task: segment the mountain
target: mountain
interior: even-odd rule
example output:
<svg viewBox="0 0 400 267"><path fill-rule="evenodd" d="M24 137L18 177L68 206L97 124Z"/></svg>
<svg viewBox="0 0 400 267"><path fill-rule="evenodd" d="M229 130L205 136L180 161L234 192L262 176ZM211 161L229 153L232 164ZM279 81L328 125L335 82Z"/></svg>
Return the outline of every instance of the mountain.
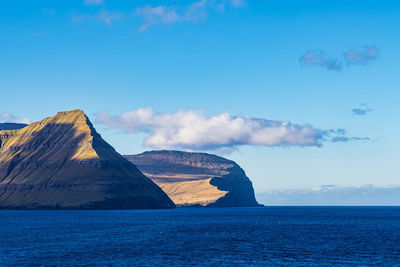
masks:
<svg viewBox="0 0 400 267"><path fill-rule="evenodd" d="M23 128L27 126L27 124L15 123L0 123L0 131L3 130L14 130Z"/></svg>
<svg viewBox="0 0 400 267"><path fill-rule="evenodd" d="M126 155L125 157L134 164L147 176L162 188L174 202L178 206L205 206L218 207L253 206L259 206L254 195L254 190L251 182L242 169L233 161L214 155L203 153L196 153L176 151L151 151L136 155Z"/></svg>
<svg viewBox="0 0 400 267"><path fill-rule="evenodd" d="M19 130L6 130L0 131L0 208L7 209L128 209L151 208L173 208L174 204L162 190L101 138L83 111L78 110L60 112L56 115L31 124Z"/></svg>

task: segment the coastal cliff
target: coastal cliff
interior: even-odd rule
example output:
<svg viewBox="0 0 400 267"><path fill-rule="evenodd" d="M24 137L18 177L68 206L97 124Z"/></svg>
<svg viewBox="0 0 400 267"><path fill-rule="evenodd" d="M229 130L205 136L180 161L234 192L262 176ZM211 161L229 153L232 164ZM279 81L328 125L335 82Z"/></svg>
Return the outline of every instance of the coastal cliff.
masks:
<svg viewBox="0 0 400 267"><path fill-rule="evenodd" d="M134 164L147 176L163 189L174 202L177 206L192 206L225 207L259 206L255 198L252 183L243 170L239 165L232 161L218 156L204 153L196 153L177 151L151 151L136 155L126 155L125 157Z"/></svg>

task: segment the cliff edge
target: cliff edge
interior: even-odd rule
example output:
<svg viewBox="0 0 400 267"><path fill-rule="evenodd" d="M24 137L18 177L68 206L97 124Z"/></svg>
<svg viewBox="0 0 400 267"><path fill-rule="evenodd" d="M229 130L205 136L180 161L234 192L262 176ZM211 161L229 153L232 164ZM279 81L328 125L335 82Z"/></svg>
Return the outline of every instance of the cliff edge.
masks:
<svg viewBox="0 0 400 267"><path fill-rule="evenodd" d="M259 206L255 198L252 183L246 175L242 168L233 161L214 155L203 153L196 153L177 151L151 151L136 155L130 155L124 156L130 161L136 165L145 175L151 179L163 189L174 202L177 206L192 206L225 207Z"/></svg>

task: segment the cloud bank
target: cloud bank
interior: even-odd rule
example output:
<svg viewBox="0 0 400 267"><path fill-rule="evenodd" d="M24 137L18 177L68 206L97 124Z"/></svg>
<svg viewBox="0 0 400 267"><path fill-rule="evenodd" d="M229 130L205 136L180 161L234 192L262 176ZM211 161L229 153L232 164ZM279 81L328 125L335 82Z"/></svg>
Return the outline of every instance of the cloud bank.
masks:
<svg viewBox="0 0 400 267"><path fill-rule="evenodd" d="M328 54L323 50L310 50L303 54L299 59L302 66L322 67L323 68L330 71L338 71L342 70L343 66L343 60L347 66L358 65L366 65L378 58L380 51L376 46L364 46L357 49L352 49L347 51L343 53L343 57L342 59L335 57L328 56Z"/></svg>
<svg viewBox="0 0 400 267"><path fill-rule="evenodd" d="M336 130L320 130L308 125L295 124L291 122L254 118L246 116L232 116L227 113L211 116L206 116L203 112L195 110L183 111L179 111L175 113L155 113L152 108L142 108L113 116L106 112L100 112L96 114L96 122L112 128L121 130L126 133L135 133L142 132L148 134L144 141L144 146L160 149L213 150L228 148L234 148L241 145L272 146L321 146L324 141L345 142L351 141L353 137L347 137L346 131L342 129ZM335 141L334 138L344 137Z"/></svg>
<svg viewBox="0 0 400 267"><path fill-rule="evenodd" d="M279 190L271 190L267 192L258 194L256 196L259 202L266 205L277 206L313 206L317 205L324 206L373 206L400 205L400 186L386 187L381 187L370 185L366 185L359 187L344 187L333 185L325 185L320 187L311 189Z"/></svg>
<svg viewBox="0 0 400 267"><path fill-rule="evenodd" d="M30 122L31 121L27 118L19 117L12 114L6 112L2 112L1 114L0 112L0 122L15 123L22 123L29 124Z"/></svg>

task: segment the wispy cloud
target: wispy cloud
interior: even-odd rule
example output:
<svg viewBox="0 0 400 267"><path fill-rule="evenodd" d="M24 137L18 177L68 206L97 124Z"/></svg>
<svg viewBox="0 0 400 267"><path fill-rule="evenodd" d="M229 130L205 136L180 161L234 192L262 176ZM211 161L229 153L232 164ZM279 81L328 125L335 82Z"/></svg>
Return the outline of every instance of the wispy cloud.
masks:
<svg viewBox="0 0 400 267"><path fill-rule="evenodd" d="M371 141L371 138L367 137L363 137L349 136L347 130L343 129L329 129L331 130L326 130L323 132L323 136L329 137L328 140L333 143L343 142L360 141Z"/></svg>
<svg viewBox="0 0 400 267"><path fill-rule="evenodd" d="M330 56L323 50L312 50L308 51L301 56L299 60L302 66L306 66L321 67L327 70L332 71L338 71L342 70L343 66L343 60L347 66L356 65L366 65L372 61L376 60L380 54L380 50L375 46L364 46L358 49L352 49L347 51L343 53L343 59L335 57Z"/></svg>
<svg viewBox="0 0 400 267"><path fill-rule="evenodd" d="M204 20L208 16L210 12L214 10L220 13L226 10L242 7L246 5L246 0L199 0L197 1L192 1L187 4L181 5L159 5L155 6L149 5L139 6L130 11L124 11L116 10L112 11L105 9L100 10L97 15L93 14L72 14L72 23L80 23L88 21L95 22L101 22L111 26L114 20L124 20L136 18L141 19L142 22L138 29L140 31L145 31L154 26L162 24L170 24L186 22L196 22ZM85 0L84 5L95 5L99 6L103 4L103 0Z"/></svg>
<svg viewBox="0 0 400 267"><path fill-rule="evenodd" d="M111 12L107 10L102 10L98 15L96 19L97 21L102 22L110 26L112 25L113 21L117 20L121 20L124 18L124 14L123 13L118 11L116 12Z"/></svg>
<svg viewBox="0 0 400 267"><path fill-rule="evenodd" d="M358 141L371 141L371 138L367 137L356 137L340 136L336 136L331 139L331 142L335 143L339 142L343 142Z"/></svg>
<svg viewBox="0 0 400 267"><path fill-rule="evenodd" d="M139 29L140 31L144 31L148 29L150 27L157 24L165 24L172 23L176 22L181 19L174 8L166 6L161 6L153 7L149 5L148 6L140 7L136 9L136 14L142 16L145 22L145 23L140 26Z"/></svg>
<svg viewBox="0 0 400 267"><path fill-rule="evenodd" d="M14 115L6 112L2 112L1 114L0 112L0 122L18 123L22 123L29 124L30 122L30 120L28 118L20 117Z"/></svg>
<svg viewBox="0 0 400 267"><path fill-rule="evenodd" d="M360 107L352 109L352 114L358 116L363 116L372 111L372 109L370 109L366 103L362 103L361 105L360 103Z"/></svg>
<svg viewBox="0 0 400 267"><path fill-rule="evenodd" d="M187 8L184 12L183 17L182 15L184 21L200 21L204 19L208 16L208 12L207 8L208 2L207 0L202 0L193 3L187 7Z"/></svg>
<svg viewBox="0 0 400 267"><path fill-rule="evenodd" d="M103 23L109 26L112 26L113 22L116 21L125 19L127 17L126 14L121 11L116 11L102 10L95 14L72 14L71 19L72 19L72 23L76 23L93 22Z"/></svg>
<svg viewBox="0 0 400 267"><path fill-rule="evenodd" d="M347 64L350 65L365 65L377 59L379 55L379 49L375 46L365 46L358 49L353 49L345 52L344 54L344 58Z"/></svg>
<svg viewBox="0 0 400 267"><path fill-rule="evenodd" d="M99 5L103 4L103 0L84 0L84 5Z"/></svg>
<svg viewBox="0 0 400 267"><path fill-rule="evenodd" d="M333 71L339 71L342 69L342 65L337 59L328 57L326 52L322 50L311 50L302 55L299 60L302 65L315 66L322 67L328 70Z"/></svg>
<svg viewBox="0 0 400 267"><path fill-rule="evenodd" d="M185 22L189 21L194 22L200 21L204 19L208 16L209 12L213 10L225 10L229 7L234 8L243 7L247 2L243 0L199 0L201 1L196 1L186 6L165 6L167 5L153 6L148 5L143 7L137 7L135 14L143 18L144 22L139 28L139 31L144 31L155 25L162 24L170 24L180 22Z"/></svg>
<svg viewBox="0 0 400 267"><path fill-rule="evenodd" d="M96 121L111 128L119 129L127 133L133 133L142 132L148 135L144 141L144 145L152 148L165 149L213 150L225 148L233 148L242 145L271 146L319 146L325 141L329 141L336 137L346 137L346 131L342 129L336 130L320 130L315 128L310 125L303 125L297 124L287 121L281 121L262 119L245 116L232 116L227 113L211 116L207 116L202 112L197 110L181 111L174 113L155 113L152 108L142 108L117 115L112 116L107 112L99 112L96 116ZM346 140L335 140L335 142L344 141L342 142L352 141L351 136Z"/></svg>

